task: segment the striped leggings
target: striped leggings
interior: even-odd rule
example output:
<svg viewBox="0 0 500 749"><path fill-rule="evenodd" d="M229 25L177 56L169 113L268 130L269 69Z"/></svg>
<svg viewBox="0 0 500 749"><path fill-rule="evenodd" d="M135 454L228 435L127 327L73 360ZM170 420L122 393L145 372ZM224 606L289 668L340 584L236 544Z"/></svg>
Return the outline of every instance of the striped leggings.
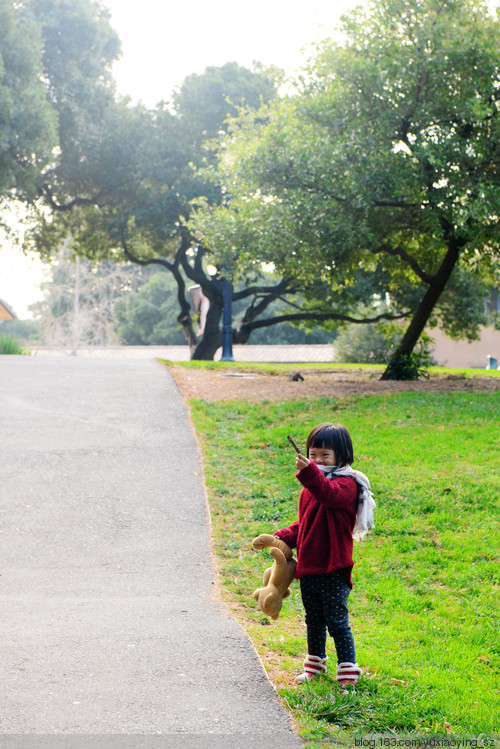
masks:
<svg viewBox="0 0 500 749"><path fill-rule="evenodd" d="M326 634L327 630L334 640L338 663L356 663L355 646L348 616L347 601L350 590L344 569L333 573L320 575L308 575L300 578L300 585L302 600L304 606L307 631L308 654L324 658L326 654Z"/></svg>

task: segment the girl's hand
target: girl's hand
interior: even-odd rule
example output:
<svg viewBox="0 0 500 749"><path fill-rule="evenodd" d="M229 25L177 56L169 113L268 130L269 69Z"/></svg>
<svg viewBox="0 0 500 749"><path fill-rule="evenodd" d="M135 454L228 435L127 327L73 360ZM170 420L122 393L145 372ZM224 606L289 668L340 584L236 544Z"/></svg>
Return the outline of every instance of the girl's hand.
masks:
<svg viewBox="0 0 500 749"><path fill-rule="evenodd" d="M301 454L297 454L296 459L296 466L298 470L302 470L310 464L310 460L305 457Z"/></svg>

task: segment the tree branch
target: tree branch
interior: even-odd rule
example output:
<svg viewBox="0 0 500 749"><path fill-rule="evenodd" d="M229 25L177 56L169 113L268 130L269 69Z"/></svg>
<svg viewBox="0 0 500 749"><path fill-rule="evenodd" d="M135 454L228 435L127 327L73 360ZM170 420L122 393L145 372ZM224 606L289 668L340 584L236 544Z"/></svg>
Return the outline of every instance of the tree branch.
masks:
<svg viewBox="0 0 500 749"><path fill-rule="evenodd" d="M141 259L136 256L130 251L124 230L122 228L121 237L122 247L125 255L130 261L143 267L157 264L163 267L173 275L177 284L177 297L180 310L177 320L182 326L190 347L194 347L198 341L192 324L191 313L191 306L186 298L186 285L183 277L180 271L180 265L182 256L188 248L185 239L181 237L181 242L176 254L174 262L159 257L146 260Z"/></svg>
<svg viewBox="0 0 500 749"><path fill-rule="evenodd" d="M398 320L406 318L412 313L408 312L397 315L391 315L388 313L383 313L372 318L357 319L347 315L336 313L301 313L280 315L275 317L252 321L247 323L242 323L236 332L238 340L234 342L239 342L240 337L242 338L246 336L245 341L253 330L267 327L284 322L294 322L307 320L322 321L336 320L358 324L371 323L375 323L381 320Z"/></svg>
<svg viewBox="0 0 500 749"><path fill-rule="evenodd" d="M247 297L262 294L276 294L278 296L287 293L295 293L299 291L299 288L290 285L293 281L290 279L283 278L279 283L273 286L262 286L254 285L241 290L233 294L233 301L238 301Z"/></svg>
<svg viewBox="0 0 500 749"><path fill-rule="evenodd" d="M121 232L121 242L124 253L128 260L143 267L158 264L164 267L171 272L174 273L174 264L170 261L164 258L154 258L146 260L141 259L136 256L130 251L123 229Z"/></svg>
<svg viewBox="0 0 500 749"><path fill-rule="evenodd" d="M336 202L345 204L349 202L348 198L340 196L332 192L325 187L318 186L313 177L310 181L298 178L287 180L287 187L299 187L310 193L322 195ZM410 203L402 200L390 199L381 199L373 198L372 205L376 207L391 207L407 209L412 208L417 208L421 205L418 203Z"/></svg>
<svg viewBox="0 0 500 749"><path fill-rule="evenodd" d="M103 189L97 193L93 198L84 198L80 197L74 198L68 203L62 204L57 203L50 190L47 185L43 185L41 191L50 206L54 211L63 212L71 211L78 206L93 206L98 205L100 200L106 191Z"/></svg>
<svg viewBox="0 0 500 749"><path fill-rule="evenodd" d="M379 254L384 253L394 257L399 257L406 262L419 278L426 283L430 285L434 281L434 276L428 273L421 268L416 259L400 247L394 248L389 245L381 245L379 248L371 250L372 254Z"/></svg>
<svg viewBox="0 0 500 749"><path fill-rule="evenodd" d="M187 252L193 244L191 236L188 231L181 230L182 241L178 253L179 257L179 261L187 277L196 284L201 286L205 295L211 302L215 302L220 306L222 295L222 285L220 281L214 278L210 278L203 269L201 261L207 249L199 246L194 261L194 265L190 264L187 256Z"/></svg>

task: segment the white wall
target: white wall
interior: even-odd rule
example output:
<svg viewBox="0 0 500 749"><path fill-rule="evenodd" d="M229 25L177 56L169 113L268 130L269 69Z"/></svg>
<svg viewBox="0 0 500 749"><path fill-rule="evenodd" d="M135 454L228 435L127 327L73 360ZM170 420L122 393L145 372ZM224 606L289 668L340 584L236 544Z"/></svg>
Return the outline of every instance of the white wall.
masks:
<svg viewBox="0 0 500 749"><path fill-rule="evenodd" d="M428 331L435 342L433 349L433 355L439 365L454 367L473 367L486 368L488 355L494 356L500 364L500 331L490 327L481 327L481 339L470 343L466 341L454 341L446 337L444 333L436 328Z"/></svg>

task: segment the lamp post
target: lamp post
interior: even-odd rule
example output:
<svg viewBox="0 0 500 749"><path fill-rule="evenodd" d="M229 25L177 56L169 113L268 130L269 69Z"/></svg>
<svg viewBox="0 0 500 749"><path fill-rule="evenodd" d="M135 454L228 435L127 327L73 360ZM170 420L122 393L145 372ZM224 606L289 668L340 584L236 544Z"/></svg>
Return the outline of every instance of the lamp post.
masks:
<svg viewBox="0 0 500 749"><path fill-rule="evenodd" d="M223 281L223 316L222 339L222 350L221 361L234 361L232 349L232 285L224 276Z"/></svg>

